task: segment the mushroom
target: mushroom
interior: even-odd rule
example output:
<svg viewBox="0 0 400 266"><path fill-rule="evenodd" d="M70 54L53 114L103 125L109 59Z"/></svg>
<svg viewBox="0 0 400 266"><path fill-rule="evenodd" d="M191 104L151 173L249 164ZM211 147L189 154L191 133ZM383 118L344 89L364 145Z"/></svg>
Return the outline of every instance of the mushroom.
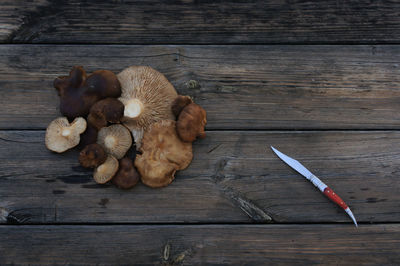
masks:
<svg viewBox="0 0 400 266"><path fill-rule="evenodd" d="M84 88L83 84L86 78L86 73L82 66L74 66L70 72L70 76L65 76L59 77L54 80L54 86L58 91L60 98L60 110L61 114L65 116L70 120L80 116L82 117L86 117L90 107L93 104L98 100L98 96L95 94L85 94L86 89Z"/></svg>
<svg viewBox="0 0 400 266"><path fill-rule="evenodd" d="M85 84L89 92L99 94L100 98L112 97L115 98L119 97L121 94L121 87L117 77L114 73L108 70L99 70L92 73L86 80Z"/></svg>
<svg viewBox="0 0 400 266"><path fill-rule="evenodd" d="M119 162L119 167L118 171L112 179L113 184L122 189L127 189L131 188L136 185L140 178L139 174L134 167L131 159L124 157Z"/></svg>
<svg viewBox="0 0 400 266"><path fill-rule="evenodd" d="M193 100L188 96L177 95L179 96L173 101L171 109L176 118L180 117L179 116L179 115L184 108L191 103L193 103Z"/></svg>
<svg viewBox="0 0 400 266"><path fill-rule="evenodd" d="M46 147L50 150L59 153L63 152L78 145L80 140L80 134L84 132L86 128L87 124L84 118L78 117L70 124L66 117L61 117L52 121L47 128L46 132L45 141Z"/></svg>
<svg viewBox="0 0 400 266"><path fill-rule="evenodd" d="M106 158L107 160L107 155L103 148L98 144L94 143L94 144L87 145L80 153L79 157L79 161L82 166L88 168L94 168L105 162Z"/></svg>
<svg viewBox="0 0 400 266"><path fill-rule="evenodd" d="M105 70L95 71L94 73L87 77L84 69L80 66L74 66L70 72L70 76L62 76L55 79L53 85L58 91L60 98L60 112L70 120L71 120L77 117L85 117L87 116L92 105L101 99L108 97L119 97L121 92L119 83L116 77L112 72Z"/></svg>
<svg viewBox="0 0 400 266"><path fill-rule="evenodd" d="M206 118L206 111L200 106L194 103L191 103L184 108L180 114L177 123L177 132L182 141L189 142L193 142L197 137L204 138L205 134L204 127L207 121Z"/></svg>
<svg viewBox="0 0 400 266"><path fill-rule="evenodd" d="M87 123L87 127L85 132L80 136L80 142L78 147L81 148L81 149L90 144L96 143L97 139L98 131L91 123Z"/></svg>
<svg viewBox="0 0 400 266"><path fill-rule="evenodd" d="M123 126L119 124L115 124L108 127L101 128L98 134L97 143L101 145L105 150L109 154L113 156L118 159L121 159L126 153L132 145L132 138L130 133L128 129Z"/></svg>
<svg viewBox="0 0 400 266"><path fill-rule="evenodd" d="M96 103L91 107L90 112L88 118L88 123L92 124L99 131L102 127L106 127L108 122L113 123L118 123L122 117L124 110L124 106L118 99L112 98L108 98L101 100Z"/></svg>
<svg viewBox="0 0 400 266"><path fill-rule="evenodd" d="M168 81L164 75L150 67L146 66L132 66L125 69L117 75L119 81L121 85L122 93L119 99L125 106L122 123L131 130L138 148L139 148L143 133L147 128L148 126L157 121L170 119L175 120L171 108L172 103L177 96L177 93L172 84Z"/></svg>
<svg viewBox="0 0 400 266"><path fill-rule="evenodd" d="M118 170L118 166L119 166L118 160L114 157L110 155L109 155L105 161L105 162L100 165L94 170L94 175L93 173L94 179L95 181L100 184L104 184L112 179Z"/></svg>
<svg viewBox="0 0 400 266"><path fill-rule="evenodd" d="M190 163L193 157L192 150L192 144L187 142L182 142L177 135L175 128L176 126L176 122L171 120L165 120L153 123L145 133L142 140L142 145L140 151L143 153L136 156L135 165L141 175L141 179L144 184L151 187L162 187L168 185L173 181L175 172L186 168Z"/></svg>

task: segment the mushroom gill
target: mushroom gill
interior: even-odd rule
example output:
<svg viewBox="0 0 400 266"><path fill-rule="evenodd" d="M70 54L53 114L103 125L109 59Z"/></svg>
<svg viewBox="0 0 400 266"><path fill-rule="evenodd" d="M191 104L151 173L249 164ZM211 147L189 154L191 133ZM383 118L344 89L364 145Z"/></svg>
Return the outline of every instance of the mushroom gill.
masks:
<svg viewBox="0 0 400 266"><path fill-rule="evenodd" d="M152 124L158 121L165 120L174 120L174 115L171 109L172 104L178 95L173 86L164 75L150 67L146 66L132 66L125 69L117 75L119 81L121 85L121 96L119 99L124 105L124 116L122 119L122 123L131 130L138 148L140 147L143 132Z"/></svg>

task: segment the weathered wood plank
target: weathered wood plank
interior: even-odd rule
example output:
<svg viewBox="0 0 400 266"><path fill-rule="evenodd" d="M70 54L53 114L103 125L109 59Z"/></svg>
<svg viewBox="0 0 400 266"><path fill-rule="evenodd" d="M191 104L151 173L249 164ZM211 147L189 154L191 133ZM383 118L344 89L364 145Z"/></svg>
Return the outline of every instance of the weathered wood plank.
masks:
<svg viewBox="0 0 400 266"><path fill-rule="evenodd" d="M194 144L194 160L188 169L179 173L171 185L162 189L150 189L140 184L130 191L122 191L110 186L101 186L94 183L90 172L78 167L77 152L73 151L58 155L47 151L43 143L44 131L0 131L0 221L12 223L166 223L229 222L270 222L269 217L276 223L339 222L352 223L344 212L328 200L307 181L279 160L268 147L272 145L299 160L319 176L347 202L360 222L400 222L400 181L398 177L400 154L400 132L358 132L354 131L336 132L233 132L207 132L208 137Z"/></svg>
<svg viewBox="0 0 400 266"><path fill-rule="evenodd" d="M375 1L303 1L297 0L288 2L283 0L258 1L147 1L135 1L131 0L117 1L98 0L94 1L50 1L2 0L0 12L0 42L27 43L122 43L139 44L146 43L153 44L166 43L185 44L249 43L383 43L400 41L400 2L387 0Z"/></svg>
<svg viewBox="0 0 400 266"><path fill-rule="evenodd" d="M58 265L72 264L99 265L131 264L150 265L262 265L270 264L277 265L312 265L316 264L341 265L400 265L400 259L400 224L391 225L363 225L357 229L349 225L334 226L330 225L220 225L178 226L174 225L166 226L159 225L147 226L21 226L0 226L0 264L5 265L45 264Z"/></svg>
<svg viewBox="0 0 400 266"><path fill-rule="evenodd" d="M400 129L400 103L399 76L400 46L231 46L227 47L215 46L103 46L11 45L2 45L0 51L0 129L44 129L52 119L58 116L58 97L52 83L55 77L66 74L72 65L82 64L90 71L105 68L118 72L129 65L150 65L165 74L181 94L189 94L209 112L207 129Z"/></svg>

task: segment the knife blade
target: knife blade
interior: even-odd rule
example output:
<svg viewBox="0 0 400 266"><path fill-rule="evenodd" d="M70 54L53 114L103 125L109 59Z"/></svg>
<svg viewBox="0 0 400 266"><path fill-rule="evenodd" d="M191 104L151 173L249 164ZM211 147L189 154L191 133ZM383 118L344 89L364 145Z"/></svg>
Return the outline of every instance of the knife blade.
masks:
<svg viewBox="0 0 400 266"><path fill-rule="evenodd" d="M271 148L279 158L295 170L302 175L308 180L315 186L326 196L332 201L341 207L347 213L354 223L357 228L358 226L357 222L352 212L345 202L330 188L316 176L309 171L306 167L296 160L284 154L278 150L271 146Z"/></svg>

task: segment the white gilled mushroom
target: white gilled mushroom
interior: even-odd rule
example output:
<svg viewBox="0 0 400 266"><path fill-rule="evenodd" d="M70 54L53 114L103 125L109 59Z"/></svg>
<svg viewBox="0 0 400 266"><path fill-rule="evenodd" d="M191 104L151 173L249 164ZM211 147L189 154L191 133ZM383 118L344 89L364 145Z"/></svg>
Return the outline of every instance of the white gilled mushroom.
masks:
<svg viewBox="0 0 400 266"><path fill-rule="evenodd" d="M109 155L104 163L98 166L95 170L93 176L95 181L100 184L104 184L112 179L117 172L118 170L119 164L117 159L110 155Z"/></svg>
<svg viewBox="0 0 400 266"><path fill-rule="evenodd" d="M122 123L131 130L138 148L140 147L141 140L144 132L147 128L151 124L161 120L174 120L174 115L171 109L172 103L178 95L173 86L164 75L150 67L146 66L132 66L127 68L117 75L119 81L121 85L122 94L119 99L125 106Z"/></svg>
<svg viewBox="0 0 400 266"><path fill-rule="evenodd" d="M63 152L78 145L80 140L80 136L86 129L87 124L84 118L79 117L74 119L71 125L66 117L61 117L52 121L47 128L46 132L45 141L46 147L50 150L59 153Z"/></svg>
<svg viewBox="0 0 400 266"><path fill-rule="evenodd" d="M132 145L132 138L130 133L128 129L123 126L119 124L115 124L108 127L102 127L98 133L97 143L101 145L105 150L109 154L113 156L118 159L121 159L126 153Z"/></svg>

